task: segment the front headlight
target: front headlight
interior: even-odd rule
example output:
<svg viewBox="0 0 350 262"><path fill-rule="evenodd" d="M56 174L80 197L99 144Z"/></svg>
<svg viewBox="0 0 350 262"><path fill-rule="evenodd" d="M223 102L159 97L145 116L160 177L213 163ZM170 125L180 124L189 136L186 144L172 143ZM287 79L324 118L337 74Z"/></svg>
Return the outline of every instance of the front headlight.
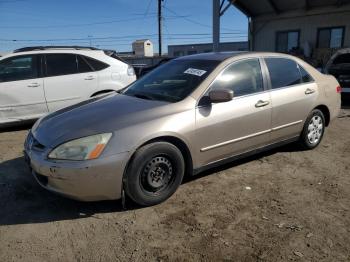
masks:
<svg viewBox="0 0 350 262"><path fill-rule="evenodd" d="M67 142L57 147L47 156L51 159L72 160L87 160L94 159L98 158L104 149L111 137L113 133L105 133L101 134L85 137Z"/></svg>

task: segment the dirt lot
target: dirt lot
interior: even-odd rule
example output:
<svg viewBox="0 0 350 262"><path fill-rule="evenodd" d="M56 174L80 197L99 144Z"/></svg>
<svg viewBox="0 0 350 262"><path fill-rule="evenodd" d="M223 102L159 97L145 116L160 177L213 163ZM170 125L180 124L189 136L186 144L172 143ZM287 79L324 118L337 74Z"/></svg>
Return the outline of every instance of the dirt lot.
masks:
<svg viewBox="0 0 350 262"><path fill-rule="evenodd" d="M123 210L119 201L92 203L82 203L62 198L46 191L38 186L25 166L21 151L27 130L15 130L0 133L0 261L151 261L216 260L250 261L350 261L350 110L343 110L340 116L327 130L322 144L315 151L301 151L296 145L290 145L207 172L185 182L171 199L160 205L148 208L139 208L129 204L127 210Z"/></svg>

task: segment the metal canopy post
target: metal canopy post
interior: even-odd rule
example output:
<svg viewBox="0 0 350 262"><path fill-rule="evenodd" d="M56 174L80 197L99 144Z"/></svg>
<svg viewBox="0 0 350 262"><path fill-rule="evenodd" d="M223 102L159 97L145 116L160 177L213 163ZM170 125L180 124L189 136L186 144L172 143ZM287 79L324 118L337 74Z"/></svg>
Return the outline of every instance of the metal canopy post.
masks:
<svg viewBox="0 0 350 262"><path fill-rule="evenodd" d="M212 35L213 39L213 52L217 52L219 51L220 35L220 0L213 0L213 21L213 31Z"/></svg>

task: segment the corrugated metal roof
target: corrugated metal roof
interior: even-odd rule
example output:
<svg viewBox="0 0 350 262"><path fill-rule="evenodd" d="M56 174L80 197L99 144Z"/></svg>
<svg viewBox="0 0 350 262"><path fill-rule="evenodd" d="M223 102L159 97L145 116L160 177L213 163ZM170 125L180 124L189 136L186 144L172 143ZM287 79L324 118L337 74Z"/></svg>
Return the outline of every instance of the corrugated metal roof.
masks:
<svg viewBox="0 0 350 262"><path fill-rule="evenodd" d="M254 0L235 0L237 1L232 1L235 6L248 16L253 17L266 14L275 13L277 14L290 11L301 9L309 10L316 7L336 6L340 7L345 4L350 4L350 0L258 0L260 1Z"/></svg>

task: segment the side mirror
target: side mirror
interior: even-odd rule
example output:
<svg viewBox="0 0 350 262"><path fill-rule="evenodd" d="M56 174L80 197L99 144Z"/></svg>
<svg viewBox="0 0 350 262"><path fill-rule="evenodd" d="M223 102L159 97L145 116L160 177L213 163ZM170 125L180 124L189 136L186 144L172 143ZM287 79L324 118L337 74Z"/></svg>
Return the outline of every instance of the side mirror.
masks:
<svg viewBox="0 0 350 262"><path fill-rule="evenodd" d="M232 90L224 89L220 89L218 90L213 90L209 92L209 97L211 102L214 103L218 103L227 102L232 100L234 96L234 92Z"/></svg>

